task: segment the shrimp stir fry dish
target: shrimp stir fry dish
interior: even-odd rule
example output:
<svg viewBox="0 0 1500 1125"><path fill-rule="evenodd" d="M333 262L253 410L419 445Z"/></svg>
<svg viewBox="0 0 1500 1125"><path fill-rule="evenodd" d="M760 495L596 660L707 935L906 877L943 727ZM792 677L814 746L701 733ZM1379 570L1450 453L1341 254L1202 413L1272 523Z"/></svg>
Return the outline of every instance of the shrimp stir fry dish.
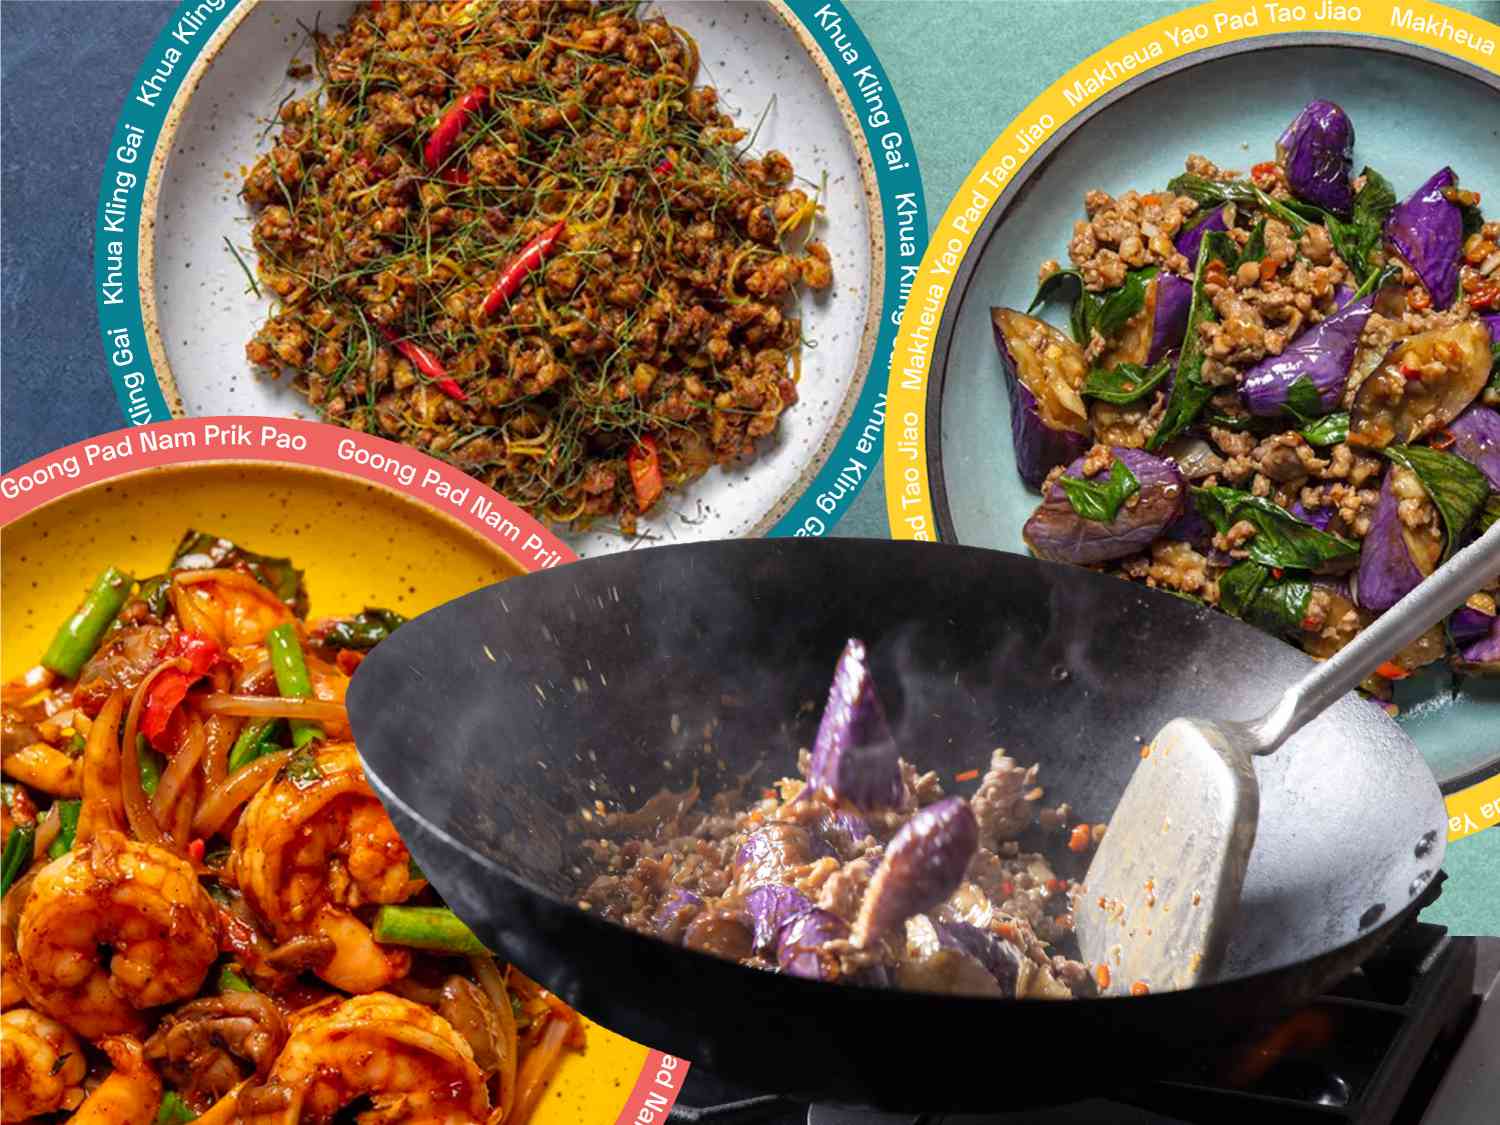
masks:
<svg viewBox="0 0 1500 1125"><path fill-rule="evenodd" d="M712 467L752 456L797 399L802 335L797 293L832 285L830 252L809 234L820 209L818 188L793 186L793 165L780 151L748 155L756 137L722 110L714 87L699 85L699 50L687 32L630 4L509 0L497 3L372 3L359 8L341 32L314 36L318 89L280 107L276 135L245 176L241 195L253 211L257 276L275 308L245 348L250 363L274 377L284 375L326 421L398 440L450 461L541 519L575 527L606 520L631 535L639 517Z"/></svg>
<svg viewBox="0 0 1500 1125"><path fill-rule="evenodd" d="M584 1024L561 1001L494 957L435 895L370 788L352 742L343 700L350 676L367 651L404 621L379 608L341 619L309 620L302 574L285 559L263 557L221 538L189 531L164 573L138 581L111 566L99 577L33 669L3 687L3 923L0 927L0 1047L4 1124L67 1114L76 1123L236 1121L283 1125L357 1117L363 1121L525 1123L566 1052L584 1046Z"/></svg>

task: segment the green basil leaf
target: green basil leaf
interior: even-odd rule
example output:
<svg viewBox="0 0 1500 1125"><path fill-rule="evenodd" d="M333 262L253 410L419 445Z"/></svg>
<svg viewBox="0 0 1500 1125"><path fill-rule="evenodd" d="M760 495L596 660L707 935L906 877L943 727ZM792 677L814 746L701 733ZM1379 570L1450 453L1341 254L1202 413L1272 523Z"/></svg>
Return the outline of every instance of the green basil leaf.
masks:
<svg viewBox="0 0 1500 1125"><path fill-rule="evenodd" d="M1500 522L1500 494L1493 494L1487 502L1478 519L1479 528L1481 532L1486 531L1497 522Z"/></svg>
<svg viewBox="0 0 1500 1125"><path fill-rule="evenodd" d="M1243 560L1230 567L1219 578L1219 607L1234 617L1243 619L1249 611L1260 588L1269 577L1269 569L1251 560Z"/></svg>
<svg viewBox="0 0 1500 1125"><path fill-rule="evenodd" d="M1127 323L1144 309L1151 282L1159 272L1155 266L1128 271L1124 284L1114 289L1099 294L1099 304L1090 312L1088 326L1102 336L1108 338L1118 333Z"/></svg>
<svg viewBox="0 0 1500 1125"><path fill-rule="evenodd" d="M1270 568L1312 570L1324 565L1357 556L1361 547L1358 543L1319 529L1296 518L1271 500L1223 486L1192 488L1192 497L1199 513L1222 535L1243 519L1255 527L1256 533L1244 546L1250 558Z"/></svg>
<svg viewBox="0 0 1500 1125"><path fill-rule="evenodd" d="M367 651L386 638L407 620L403 615L386 609L367 607L362 612L352 617L332 622L315 637L314 643L325 648Z"/></svg>
<svg viewBox="0 0 1500 1125"><path fill-rule="evenodd" d="M1366 229L1372 229L1377 233L1372 244L1378 245L1381 232L1390 212L1397 204L1397 197L1393 187L1385 177L1366 165L1361 173L1366 182L1354 199L1352 211L1352 223Z"/></svg>
<svg viewBox="0 0 1500 1125"><path fill-rule="evenodd" d="M1234 432L1241 432L1250 430L1256 427L1258 420L1252 415L1230 415L1212 411L1203 414L1203 421L1212 426Z"/></svg>
<svg viewBox="0 0 1500 1125"><path fill-rule="evenodd" d="M1489 482L1482 471L1461 457L1423 446L1387 446L1382 452L1391 461L1408 469L1416 475L1439 512L1445 527L1444 560L1455 551L1465 530L1485 506L1490 496Z"/></svg>
<svg viewBox="0 0 1500 1125"><path fill-rule="evenodd" d="M1104 482L1062 476L1057 479L1075 512L1083 518L1099 522L1111 523L1125 501L1140 490L1139 480L1121 460L1114 459L1108 477Z"/></svg>
<svg viewBox="0 0 1500 1125"><path fill-rule="evenodd" d="M1300 432L1302 437L1311 445L1322 447L1337 445L1347 440L1351 416L1346 412L1336 412L1327 415L1304 427Z"/></svg>
<svg viewBox="0 0 1500 1125"><path fill-rule="evenodd" d="M1286 410L1304 424L1309 424L1321 414L1324 409L1318 389L1308 376L1300 376L1289 386L1285 406Z"/></svg>
<svg viewBox="0 0 1500 1125"><path fill-rule="evenodd" d="M1463 227L1463 232L1465 239L1481 231L1485 222L1480 208L1475 205L1459 203Z"/></svg>
<svg viewBox="0 0 1500 1125"><path fill-rule="evenodd" d="M1266 215L1280 219L1289 225L1293 239L1300 239L1308 224L1308 218L1319 222L1322 214L1315 208L1291 201L1278 201L1252 183L1241 181L1215 181L1190 173L1185 173L1169 182L1168 189L1179 195L1187 195L1202 205L1231 203L1256 208Z"/></svg>
<svg viewBox="0 0 1500 1125"><path fill-rule="evenodd" d="M1191 424L1213 396L1216 389L1202 382L1201 373L1204 356L1199 326L1216 318L1211 301L1204 292L1203 283L1208 264L1216 259L1227 264L1239 254L1238 244L1225 232L1209 232L1201 242L1194 276L1192 301L1172 391L1159 426L1147 443L1147 450L1155 451Z"/></svg>
<svg viewBox="0 0 1500 1125"><path fill-rule="evenodd" d="M1266 252L1266 243L1265 236L1267 219L1262 218L1253 230L1249 239L1243 248L1234 264L1234 269L1248 262L1259 262L1264 259Z"/></svg>
<svg viewBox="0 0 1500 1125"><path fill-rule="evenodd" d="M1361 289L1368 284L1376 270L1370 256L1382 245L1384 224L1389 213L1396 203L1396 196L1389 182L1377 172L1367 167L1361 173L1366 179L1365 185L1355 197L1351 217L1348 221L1325 212L1323 220L1335 249L1361 283Z"/></svg>
<svg viewBox="0 0 1500 1125"><path fill-rule="evenodd" d="M220 992L249 992L254 991L253 986L240 974L227 964L221 968L218 980L218 987Z"/></svg>
<svg viewBox="0 0 1500 1125"><path fill-rule="evenodd" d="M1118 405L1123 405L1139 400L1153 391L1171 372L1171 358L1164 358L1148 369L1136 364L1123 363L1107 370L1095 368L1090 370L1081 391L1083 395Z"/></svg>
<svg viewBox="0 0 1500 1125"><path fill-rule="evenodd" d="M169 569L206 569L240 564L250 571L256 580L271 590L300 617L306 617L308 602L302 571L293 566L290 559L259 555L235 544L230 540L189 529L174 553Z"/></svg>
<svg viewBox="0 0 1500 1125"><path fill-rule="evenodd" d="M298 790L304 790L322 779L323 775L314 754L307 748L296 752L287 762L283 770L287 777Z"/></svg>
<svg viewBox="0 0 1500 1125"><path fill-rule="evenodd" d="M163 1094L154 1125L186 1125L196 1119L198 1115L191 1109L175 1091L169 1090Z"/></svg>
<svg viewBox="0 0 1500 1125"><path fill-rule="evenodd" d="M1268 568L1252 560L1243 560L1224 572L1219 578L1220 608L1268 632L1291 639L1298 638L1303 631L1312 592L1312 584L1304 578L1294 577L1274 578Z"/></svg>
<svg viewBox="0 0 1500 1125"><path fill-rule="evenodd" d="M1060 269L1041 282L1033 299L1027 310L1028 314L1032 313L1043 304L1055 302L1075 303L1084 290L1084 281L1081 273L1075 269Z"/></svg>

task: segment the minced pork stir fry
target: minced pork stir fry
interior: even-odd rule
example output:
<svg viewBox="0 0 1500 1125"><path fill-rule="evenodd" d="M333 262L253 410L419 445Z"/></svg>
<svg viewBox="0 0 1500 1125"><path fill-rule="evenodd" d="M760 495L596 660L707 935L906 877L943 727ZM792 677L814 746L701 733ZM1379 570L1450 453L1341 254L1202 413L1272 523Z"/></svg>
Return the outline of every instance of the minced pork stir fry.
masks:
<svg viewBox="0 0 1500 1125"><path fill-rule="evenodd" d="M807 234L819 208L816 197L793 185L792 163L780 152L746 155L755 138L720 109L714 88L698 85L699 51L688 33L629 4L520 0L467 0L455 3L370 3L339 34L316 39L320 89L282 107L274 145L246 175L242 195L257 213L253 236L260 278L277 307L246 347L250 362L291 382L328 422L399 440L454 463L540 518L574 526L607 519L627 533L673 489L754 451L799 397L801 323L794 310L799 288L826 289L833 280L829 253Z"/></svg>
<svg viewBox="0 0 1500 1125"><path fill-rule="evenodd" d="M1373 167L1353 174L1354 127L1339 106L1319 99L1300 112L1277 142L1276 155L1242 175L1195 155L1163 191L1089 192L1068 248L1069 266L1045 262L1034 307L1060 302L1070 308L1068 333L1014 309L992 309L995 337L1006 374L1018 471L1044 498L1024 527L1025 542L1042 558L1089 566L1206 602L1292 640L1319 658L1334 653L1500 514L1500 224L1483 218L1480 195L1445 166L1403 200ZM1499 575L1446 622L1388 661L1365 688L1387 698L1391 682L1446 656L1461 673L1500 671Z"/></svg>
<svg viewBox="0 0 1500 1125"><path fill-rule="evenodd" d="M761 969L827 981L971 995L1055 999L1094 995L1110 981L1108 965L1089 967L1052 948L1071 939L1076 884L1057 872L1040 847L1087 854L1103 837L1104 825L1081 822L1067 804L1044 808L1037 766L1023 767L997 749L986 771L970 770L954 780L979 783L970 797L945 796L940 779L900 759L871 676L864 644L851 639L840 658L813 748L800 754L800 778L784 779L754 803L721 793L706 811L697 807L699 791L660 794L637 812L584 816L586 882L579 905L633 929ZM1135 995L1149 991L1149 981L1131 982Z"/></svg>
<svg viewBox="0 0 1500 1125"><path fill-rule="evenodd" d="M584 1028L576 1013L490 953L434 895L363 775L342 701L349 678L367 651L403 622L390 611L368 610L351 618L309 621L301 571L213 536L188 532L162 573L140 581L108 567L29 673L3 687L3 884L0 888L0 1057L4 1123L69 1116L74 1125L272 1123L416 1119L495 1124L526 1122L565 1052L583 1046Z"/></svg>

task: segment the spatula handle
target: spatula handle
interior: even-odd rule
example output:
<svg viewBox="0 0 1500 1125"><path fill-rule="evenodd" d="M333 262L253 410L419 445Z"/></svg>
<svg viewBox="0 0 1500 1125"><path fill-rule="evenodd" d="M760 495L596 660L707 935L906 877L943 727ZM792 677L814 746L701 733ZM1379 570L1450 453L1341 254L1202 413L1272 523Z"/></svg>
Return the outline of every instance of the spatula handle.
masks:
<svg viewBox="0 0 1500 1125"><path fill-rule="evenodd" d="M1500 522L1473 543L1459 552L1333 656L1320 664L1285 692L1271 712L1248 724L1258 755L1271 753L1296 731L1377 671L1378 667L1439 622L1500 573Z"/></svg>

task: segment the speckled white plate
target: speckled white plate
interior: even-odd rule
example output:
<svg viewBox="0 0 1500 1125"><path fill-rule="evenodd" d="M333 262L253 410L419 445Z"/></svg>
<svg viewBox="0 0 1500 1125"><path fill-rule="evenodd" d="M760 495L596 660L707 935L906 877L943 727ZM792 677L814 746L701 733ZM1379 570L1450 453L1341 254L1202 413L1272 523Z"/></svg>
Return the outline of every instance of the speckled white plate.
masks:
<svg viewBox="0 0 1500 1125"><path fill-rule="evenodd" d="M849 417L864 382L878 324L884 254L879 202L870 155L842 87L797 21L777 3L668 0L656 7L698 40L702 58L700 81L717 85L723 105L748 129L765 113L754 150L778 149L790 157L799 177L827 182L826 213L816 232L832 253L835 277L831 292L803 297L804 335L817 346L804 350L800 401L783 416L778 434L751 460L711 472L674 495L640 526L644 536L631 540L604 529L564 536L581 556L654 543L760 535L788 510L822 465ZM313 87L285 74L291 58L313 59L304 27L335 28L348 19L353 3L261 0L233 13L188 78L170 112L146 188L145 213L156 218L142 244L142 298L152 357L168 404L177 415L248 414L314 416L306 401L285 385L255 373L244 358L244 347L271 305L247 291L245 275L224 242L227 238L251 264L250 211L237 195L243 172L268 144L267 123L285 97Z"/></svg>
<svg viewBox="0 0 1500 1125"><path fill-rule="evenodd" d="M937 376L928 387L929 448L940 532L946 541L1023 552L1021 527L1039 502L1015 474L1005 385L990 325L990 306L1025 308L1036 290L1037 267L1046 259L1063 257L1086 190L1098 187L1113 193L1164 184L1182 169L1186 154L1198 151L1225 167L1242 169L1269 157L1282 128L1313 97L1331 98L1347 110L1356 128L1355 168L1368 164L1385 174L1403 198L1437 169L1450 162L1467 186L1484 193L1491 216L1500 186L1500 97L1493 77L1434 51L1361 36L1301 34L1209 50L1131 81L1054 136L1038 161L1001 196L958 273L959 300L949 302L935 348ZM1453 693L1447 677L1428 672L1397 685L1403 723L1449 790L1500 770L1500 681L1471 679Z"/></svg>

